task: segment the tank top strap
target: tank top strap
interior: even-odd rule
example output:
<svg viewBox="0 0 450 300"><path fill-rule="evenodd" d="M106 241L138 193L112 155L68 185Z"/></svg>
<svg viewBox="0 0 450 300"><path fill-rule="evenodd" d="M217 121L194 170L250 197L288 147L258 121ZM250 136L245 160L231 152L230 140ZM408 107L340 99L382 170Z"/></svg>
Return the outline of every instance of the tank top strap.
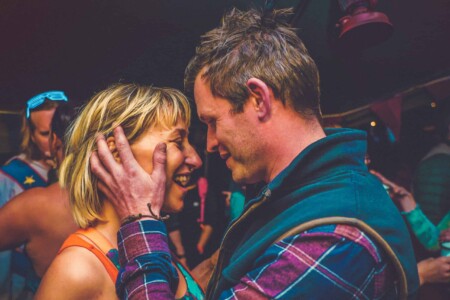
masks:
<svg viewBox="0 0 450 300"><path fill-rule="evenodd" d="M107 239L94 229L98 234L92 234L86 235L86 230L80 229L75 232L68 237L63 244L58 252L59 255L65 249L73 246L80 247L84 248L90 251L98 258L105 268L109 275L114 284L115 283L119 272L117 268L113 262L105 254L112 248L113 248ZM89 241L82 238L82 235L89 240ZM97 240L103 240L107 240L100 242ZM102 247L98 246L102 243ZM109 249L106 245L109 244ZM93 231L87 230L89 232ZM107 249L106 251L103 249Z"/></svg>
<svg viewBox="0 0 450 300"><path fill-rule="evenodd" d="M190 299L204 299L205 295L203 290L192 275L187 268L185 268L181 262L173 256L173 261L184 277L185 277L187 288L186 294L183 297L179 298L185 300Z"/></svg>
<svg viewBox="0 0 450 300"><path fill-rule="evenodd" d="M88 227L90 228L76 230L78 231L74 233L82 235L92 241L102 252L106 254L110 250L114 248L115 248L109 240L102 234L96 229L92 227Z"/></svg>

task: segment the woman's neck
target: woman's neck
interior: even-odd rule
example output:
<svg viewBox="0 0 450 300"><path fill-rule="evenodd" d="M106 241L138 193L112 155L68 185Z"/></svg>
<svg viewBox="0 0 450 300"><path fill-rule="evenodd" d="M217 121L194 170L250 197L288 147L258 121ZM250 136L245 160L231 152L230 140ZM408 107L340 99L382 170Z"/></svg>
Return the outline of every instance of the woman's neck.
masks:
<svg viewBox="0 0 450 300"><path fill-rule="evenodd" d="M105 199L103 206L103 211L102 216L105 221L99 221L95 227L95 228L109 240L114 247L117 248L117 233L120 227L120 221L117 215L115 210L109 200Z"/></svg>

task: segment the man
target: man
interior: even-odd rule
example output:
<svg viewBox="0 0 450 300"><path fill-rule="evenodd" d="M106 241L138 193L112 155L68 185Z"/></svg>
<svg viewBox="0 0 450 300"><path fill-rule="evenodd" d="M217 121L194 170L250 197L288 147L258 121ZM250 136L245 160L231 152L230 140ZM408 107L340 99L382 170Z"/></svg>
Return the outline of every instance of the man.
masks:
<svg viewBox="0 0 450 300"><path fill-rule="evenodd" d="M36 187L44 187L48 185L48 173L51 168L47 161L50 156L49 140L52 118L56 108L61 101L67 101L67 98L63 92L57 91L51 91L39 94L27 101L27 106L22 116L22 141L20 147L21 153L11 158L5 165L0 168L0 208L4 205L12 198L26 190ZM20 262L21 252L15 252L10 267L10 251L1 252L1 270L2 276L0 284L4 290L6 283L6 276L10 269L21 272ZM21 292L24 286L24 280L19 277L14 275L13 295Z"/></svg>
<svg viewBox="0 0 450 300"><path fill-rule="evenodd" d="M323 130L320 124L319 80L316 66L292 28L282 21L287 11L275 11L262 14L255 11L243 12L234 10L223 18L221 26L205 34L186 71L185 84L188 90L193 87L198 116L208 126L207 151L218 151L232 173L233 180L239 184L249 184L264 181L268 183L257 197L248 201L241 216L230 225L223 238L217 262L206 292L206 299L238 299L281 298L288 299L413 298L418 286L418 278L414 256L406 227L400 215L377 179L369 174L364 164L366 137L363 132L345 129ZM159 194L164 183L165 146L157 146L154 153L155 169L148 177L137 166L119 127L115 132L123 165L116 164L102 136L98 140L98 153L91 156L92 169L103 182L99 188L113 197L118 215L124 218L131 215L135 221L122 226L118 236L121 271L117 284L119 297L139 300L145 296L156 299L173 297L173 286L178 282L170 273L170 255L166 252L164 227L157 216L163 201ZM149 216L146 202L150 203L153 216Z"/></svg>
<svg viewBox="0 0 450 300"><path fill-rule="evenodd" d="M413 187L414 195L426 216L431 220L434 225L439 224L443 218L450 210L450 104L447 104L447 107L443 104L441 108L441 114L438 118L438 125L440 142L430 150L420 162L416 170L413 182Z"/></svg>

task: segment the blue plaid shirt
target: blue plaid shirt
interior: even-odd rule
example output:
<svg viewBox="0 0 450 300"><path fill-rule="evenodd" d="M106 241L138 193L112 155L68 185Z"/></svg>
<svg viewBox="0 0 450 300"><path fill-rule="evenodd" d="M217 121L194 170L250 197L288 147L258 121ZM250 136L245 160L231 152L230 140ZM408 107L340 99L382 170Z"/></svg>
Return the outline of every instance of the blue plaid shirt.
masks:
<svg viewBox="0 0 450 300"><path fill-rule="evenodd" d="M254 262L253 270L245 275L237 285L222 293L220 299L264 299L268 298L299 299L390 299L394 292L394 270L386 257L371 240L368 236L355 227L347 225L325 225L286 238L270 246L261 257ZM151 220L144 220L125 225L120 230L118 236L119 252L121 268L117 283L117 291L121 299L173 299L178 280L177 273L171 263L170 253L167 244L167 234L163 222Z"/></svg>

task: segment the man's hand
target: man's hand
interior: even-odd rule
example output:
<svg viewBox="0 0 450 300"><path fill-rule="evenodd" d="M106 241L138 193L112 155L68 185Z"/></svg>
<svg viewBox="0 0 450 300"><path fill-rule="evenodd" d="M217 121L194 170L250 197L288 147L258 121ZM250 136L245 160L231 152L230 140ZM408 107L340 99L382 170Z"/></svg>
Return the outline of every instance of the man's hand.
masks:
<svg viewBox="0 0 450 300"><path fill-rule="evenodd" d="M416 202L413 197L411 193L404 188L387 179L382 175L374 170L370 170L371 173L379 179L382 183L388 187L391 199L400 205L403 211L408 212L412 210L416 207Z"/></svg>
<svg viewBox="0 0 450 300"><path fill-rule="evenodd" d="M420 281L420 285L427 283L450 282L450 257L443 256L436 258L429 258L418 263L418 269Z"/></svg>
<svg viewBox="0 0 450 300"><path fill-rule="evenodd" d="M114 131L115 143L120 159L118 163L113 156L103 136L97 136L97 142L98 152L93 152L90 159L91 171L98 177L99 181L98 186L100 190L112 203L121 221L128 216L138 214L149 214L147 203L151 203L152 211L158 216L164 201L166 176L165 172L166 156L166 145L163 143L158 144L155 148L153 156L153 169L152 174L148 174L137 162L134 157L127 139L121 127L117 127Z"/></svg>

